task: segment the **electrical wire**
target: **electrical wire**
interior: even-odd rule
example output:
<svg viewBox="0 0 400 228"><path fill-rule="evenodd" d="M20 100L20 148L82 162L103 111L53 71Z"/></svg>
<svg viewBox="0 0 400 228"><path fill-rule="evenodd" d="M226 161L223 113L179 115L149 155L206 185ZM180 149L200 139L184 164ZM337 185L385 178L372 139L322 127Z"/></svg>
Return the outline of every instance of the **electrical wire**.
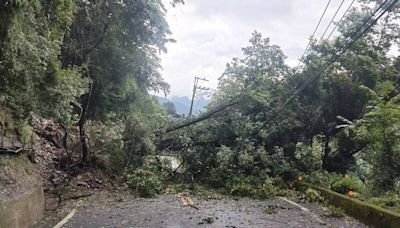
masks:
<svg viewBox="0 0 400 228"><path fill-rule="evenodd" d="M375 9L375 10L368 18L368 20L365 20L361 26L355 31L353 35L349 40L350 40L348 44L344 47L344 51L348 49L345 47L349 47L356 41L353 40L357 35L370 21L375 15L376 14L391 0L385 0L379 7ZM324 64L322 68L323 68L322 71L326 70L331 64L324 68L336 55L337 57L337 55L338 50L333 57L326 63ZM300 88L301 90L304 86L307 87L309 82L315 79L312 77L305 82L304 83ZM368 29L375 23L377 22L377 20L368 27ZM357 39L361 36L363 35L361 34ZM364 32L366 32L365 29ZM318 75L318 74L319 73L315 74ZM381 16L383 16L382 14ZM350 43L350 46L349 45Z"/></svg>
<svg viewBox="0 0 400 228"><path fill-rule="evenodd" d="M317 25L314 30L310 39L310 40L307 45L302 56L299 61L298 65L296 66L295 71L296 72L297 70L304 58L307 53L309 47L311 46L312 40L314 37L321 23L331 2L331 0L329 0L317 24Z"/></svg>
<svg viewBox="0 0 400 228"><path fill-rule="evenodd" d="M355 38L360 31L366 26L375 15L376 14L384 7L389 0L385 0L378 8L376 8L374 12L369 16L367 20L365 20L361 26L355 31L353 35L350 39L350 41ZM304 83L300 88L301 90L304 86L308 86L309 85L305 83L309 83L312 80L314 80L313 77L311 77L305 82ZM337 55L338 50L333 57L331 59ZM325 64L322 66L324 67L327 65ZM324 68L323 70L325 70Z"/></svg>
<svg viewBox="0 0 400 228"><path fill-rule="evenodd" d="M334 14L331 20L325 30L320 38L319 44L321 42L322 42L323 39L325 35L329 29L333 22L336 17L336 16L342 7L344 2L346 1L344 0L342 0L338 8Z"/></svg>
<svg viewBox="0 0 400 228"><path fill-rule="evenodd" d="M338 21L326 40L329 40L332 35L337 28L341 23L351 8L355 2L357 0L353 0L348 7L342 16L339 21Z"/></svg>
<svg viewBox="0 0 400 228"><path fill-rule="evenodd" d="M378 20L396 4L400 0L394 0L393 2L389 3L387 7L374 19L375 14L377 14L386 4L390 0L385 0L363 24L357 30L350 39L348 43L340 52L338 51L330 58L315 75L311 77L298 89L279 107L272 111L272 116L267 120L263 124L263 128L264 127L278 116L276 114L286 108L289 103L299 94L306 88L327 69L341 57L351 46L367 32L370 28L376 24ZM369 23L369 25L363 30L361 29ZM348 8L349 10L354 1L353 1ZM345 13L342 17L341 20L348 11L347 9ZM371 19L373 19L371 23ZM209 114L210 116L213 114ZM379 103L382 101L378 102Z"/></svg>
<svg viewBox="0 0 400 228"><path fill-rule="evenodd" d="M311 77L285 101L284 104L279 107L275 110L275 114L281 111L299 94L306 88L328 68L342 56L349 48L369 30L372 26L376 24L378 20L396 4L400 0L395 0L388 5L371 23L369 23L372 18L385 6L388 1L389 0L385 0L363 24L357 31L346 46L337 55L337 53L328 61L323 66L315 75ZM269 123L278 115L274 115L265 123ZM369 24L362 32L358 34L358 33L368 22Z"/></svg>

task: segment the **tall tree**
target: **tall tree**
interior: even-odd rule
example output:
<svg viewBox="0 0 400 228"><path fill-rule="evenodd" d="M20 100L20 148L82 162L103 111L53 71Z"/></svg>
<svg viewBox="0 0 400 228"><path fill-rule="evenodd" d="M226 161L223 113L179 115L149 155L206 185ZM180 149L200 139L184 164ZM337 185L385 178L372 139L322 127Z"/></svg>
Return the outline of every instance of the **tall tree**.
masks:
<svg viewBox="0 0 400 228"><path fill-rule="evenodd" d="M165 44L173 40L168 38L169 30L164 17L165 9L160 0L139 0L113 1L109 0L91 1L77 1L77 9L70 34L65 37L61 56L64 67L81 67L84 77L92 81L88 94L82 95L79 107L80 113L79 127L80 131L82 148L82 157L84 162L89 162L89 154L85 134L85 124L87 119L100 120L106 118L108 114L113 113L122 117L126 116L131 109L132 104L141 98L149 90L160 90L167 92L169 87L163 80L159 72L160 62L158 55L159 51L166 51Z"/></svg>

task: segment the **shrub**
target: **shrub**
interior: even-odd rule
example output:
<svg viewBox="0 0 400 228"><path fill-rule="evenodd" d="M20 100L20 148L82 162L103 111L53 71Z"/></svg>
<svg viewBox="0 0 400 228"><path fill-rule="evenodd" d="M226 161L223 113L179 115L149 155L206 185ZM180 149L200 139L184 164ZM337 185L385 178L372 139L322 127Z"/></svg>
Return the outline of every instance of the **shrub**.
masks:
<svg viewBox="0 0 400 228"><path fill-rule="evenodd" d="M343 178L343 175L338 174L333 172L313 172L305 177L306 182L312 184L319 186L321 186L327 188L331 188L332 183L333 183Z"/></svg>
<svg viewBox="0 0 400 228"><path fill-rule="evenodd" d="M324 200L319 191L310 188L306 188L308 189L302 194L298 197L303 201L308 202L322 202Z"/></svg>
<svg viewBox="0 0 400 228"><path fill-rule="evenodd" d="M360 193L365 193L365 184L358 178L352 175L347 175L342 178L332 183L331 189L334 191L341 193L346 193L349 191L354 191Z"/></svg>
<svg viewBox="0 0 400 228"><path fill-rule="evenodd" d="M378 198L372 198L368 200L373 204L378 206L384 208L400 213L400 197L399 195L395 193L390 192Z"/></svg>
<svg viewBox="0 0 400 228"><path fill-rule="evenodd" d="M232 180L227 183L226 188L229 193L236 196L253 196L255 193L255 189L254 187L249 180L250 178L239 175L234 177L233 176Z"/></svg>
<svg viewBox="0 0 400 228"><path fill-rule="evenodd" d="M163 181L163 177L162 173L156 170L158 169L153 166L147 165L137 169L126 169L124 173L124 177L126 182L129 187L135 191L136 195L143 197L153 197L157 195L162 193L165 188Z"/></svg>
<svg viewBox="0 0 400 228"><path fill-rule="evenodd" d="M274 185L272 179L267 179L262 185L260 189L259 190L258 196L262 199L268 199L273 197L277 195L278 190Z"/></svg>
<svg viewBox="0 0 400 228"><path fill-rule="evenodd" d="M314 137L311 145L301 142L297 143L296 146L296 153L295 151L296 163L297 167L302 171L307 173L311 171L320 169L322 166L322 159L320 151L322 151L321 145L322 145L320 141L317 137Z"/></svg>

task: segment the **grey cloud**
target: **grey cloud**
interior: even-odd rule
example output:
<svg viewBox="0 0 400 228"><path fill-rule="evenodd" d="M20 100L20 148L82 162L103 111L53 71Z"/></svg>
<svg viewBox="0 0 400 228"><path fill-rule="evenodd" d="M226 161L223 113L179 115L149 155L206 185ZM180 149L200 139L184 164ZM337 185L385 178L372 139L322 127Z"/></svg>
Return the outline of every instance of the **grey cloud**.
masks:
<svg viewBox="0 0 400 228"><path fill-rule="evenodd" d="M288 57L288 63L294 66L303 52L309 37L327 1L314 0L198 0L186 0L186 5L175 8L170 8L167 17L174 37L178 43L168 45L169 53L161 56L164 77L172 86L171 91L172 95L183 95L190 96L191 92L193 77L200 75L211 79L209 86L215 88L217 84L217 78L223 73L225 66L232 58L241 56L241 48L247 46L251 34L255 29L271 39L271 43L279 45ZM333 14L334 6L339 4L340 0L332 0L333 7L327 12L327 19ZM320 27L325 27L328 21L324 21Z"/></svg>
<svg viewBox="0 0 400 228"><path fill-rule="evenodd" d="M239 18L249 20L257 20L258 16L268 15L268 17L275 16L290 15L293 9L293 0L274 1L256 0L233 0L229 1L223 0L216 0L212 1L191 1L187 3L194 4L196 8L196 13L207 15L206 17L218 16L222 16L234 18ZM253 16L257 15L257 17Z"/></svg>

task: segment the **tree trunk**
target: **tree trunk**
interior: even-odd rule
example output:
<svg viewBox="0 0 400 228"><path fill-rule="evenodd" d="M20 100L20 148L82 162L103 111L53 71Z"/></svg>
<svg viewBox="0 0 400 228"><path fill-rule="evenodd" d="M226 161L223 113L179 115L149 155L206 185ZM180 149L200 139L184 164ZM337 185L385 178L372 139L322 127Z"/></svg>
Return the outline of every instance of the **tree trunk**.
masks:
<svg viewBox="0 0 400 228"><path fill-rule="evenodd" d="M91 96L93 87L93 83L91 83L89 93L82 96L82 101L83 99L82 106L82 110L79 122L78 123L80 139L81 158L81 162L86 165L89 163L90 159L90 152L88 148L87 141L86 133L85 130L85 126L87 118L87 114L89 106L91 100Z"/></svg>
<svg viewBox="0 0 400 228"><path fill-rule="evenodd" d="M325 136L324 142L323 153L322 168L325 170L329 170L329 155L330 151L329 144L330 140L328 136Z"/></svg>
<svg viewBox="0 0 400 228"><path fill-rule="evenodd" d="M80 139L81 157L82 160L81 160L83 164L88 164L89 160L89 152L88 147L86 141L85 125L86 121L85 120L79 122L79 131Z"/></svg>

